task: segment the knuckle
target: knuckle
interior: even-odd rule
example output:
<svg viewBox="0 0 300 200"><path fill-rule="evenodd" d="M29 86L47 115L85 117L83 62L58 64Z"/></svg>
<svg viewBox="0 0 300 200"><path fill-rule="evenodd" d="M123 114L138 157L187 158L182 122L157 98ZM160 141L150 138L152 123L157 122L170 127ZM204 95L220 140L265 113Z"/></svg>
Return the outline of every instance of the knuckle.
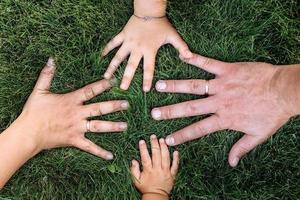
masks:
<svg viewBox="0 0 300 200"><path fill-rule="evenodd" d="M124 60L123 59L122 56L120 54L116 54L113 60L115 61L113 62L120 63Z"/></svg>
<svg viewBox="0 0 300 200"><path fill-rule="evenodd" d="M202 134L207 133L208 130L203 126L199 125L197 125L196 127L195 125L195 130L196 134ZM189 139L192 139L190 134L188 134Z"/></svg>
<svg viewBox="0 0 300 200"><path fill-rule="evenodd" d="M131 72L134 68L135 69L137 66L137 64L131 61L127 63L127 68L128 68L131 70L130 72L133 73Z"/></svg>
<svg viewBox="0 0 300 200"><path fill-rule="evenodd" d="M155 70L153 66L149 65L147 65L144 67L145 71L145 75L152 76L154 74L154 70Z"/></svg>
<svg viewBox="0 0 300 200"><path fill-rule="evenodd" d="M148 159L145 159L141 160L141 162L144 167L147 166L145 167L150 166L150 163Z"/></svg>
<svg viewBox="0 0 300 200"><path fill-rule="evenodd" d="M109 65L109 69L108 67L107 72L111 73L116 70L118 66L116 62L115 64L115 60L112 60L110 64Z"/></svg>
<svg viewBox="0 0 300 200"><path fill-rule="evenodd" d="M200 109L194 104L190 102L187 102L186 107L185 115L188 114L192 114L192 115L196 112L198 111L196 110Z"/></svg>
<svg viewBox="0 0 300 200"><path fill-rule="evenodd" d="M94 106L93 104L91 116L95 116L100 115L102 114L102 110L101 106L100 106L96 104Z"/></svg>
<svg viewBox="0 0 300 200"><path fill-rule="evenodd" d="M176 136L177 143L176 141L177 144L178 142L181 143L185 142L190 140L190 136L183 133L178 133Z"/></svg>
<svg viewBox="0 0 300 200"><path fill-rule="evenodd" d="M177 86L177 81L172 81L170 82L171 84L170 83L172 91L175 91Z"/></svg>
<svg viewBox="0 0 300 200"><path fill-rule="evenodd" d="M198 91L199 89L199 85L198 81L194 80L191 80L190 83L192 91Z"/></svg>
<svg viewBox="0 0 300 200"><path fill-rule="evenodd" d="M165 114L165 118L170 119L172 116L172 109L170 107L166 107L163 113Z"/></svg>
<svg viewBox="0 0 300 200"><path fill-rule="evenodd" d="M150 85L152 83L152 79L151 78L146 78L146 77L144 78L144 83ZM146 75L145 75L146 76Z"/></svg>
<svg viewBox="0 0 300 200"><path fill-rule="evenodd" d="M251 149L247 146L242 144L238 146L238 151L240 155L244 155L250 151Z"/></svg>
<svg viewBox="0 0 300 200"><path fill-rule="evenodd" d="M122 103L124 102L121 101L114 101L116 102L112 102L111 105L112 110L114 110L118 109L122 107Z"/></svg>
<svg viewBox="0 0 300 200"><path fill-rule="evenodd" d="M204 68L205 67L211 66L210 65L212 61L212 59L208 58L206 58L203 64Z"/></svg>
<svg viewBox="0 0 300 200"><path fill-rule="evenodd" d="M83 88L84 96L85 94L86 99L89 99L93 97L94 96L94 92L92 88L93 87L87 86Z"/></svg>
<svg viewBox="0 0 300 200"><path fill-rule="evenodd" d="M91 121L91 131L99 131L100 127L101 126L97 123L92 123Z"/></svg>
<svg viewBox="0 0 300 200"><path fill-rule="evenodd" d="M130 83L131 78L132 77L128 74L124 74L122 83L126 84L126 86L129 81Z"/></svg>

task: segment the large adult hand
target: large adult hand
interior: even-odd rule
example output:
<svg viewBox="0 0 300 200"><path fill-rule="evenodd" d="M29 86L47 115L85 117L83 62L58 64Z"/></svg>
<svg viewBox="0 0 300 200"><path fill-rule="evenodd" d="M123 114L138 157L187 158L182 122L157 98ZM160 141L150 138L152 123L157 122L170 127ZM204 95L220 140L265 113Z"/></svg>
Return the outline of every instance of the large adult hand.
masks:
<svg viewBox="0 0 300 200"><path fill-rule="evenodd" d="M104 76L106 79L110 79L118 67L127 57L130 53L130 56L125 70L121 84L121 89L126 90L128 89L141 59L143 58L143 67L144 71L143 84L143 91L148 92L151 88L152 82L154 74L156 54L161 46L170 43L178 50L181 56L188 58L192 55L187 45L180 36L168 20L167 18L153 19L148 21L132 16L123 30L123 31L113 38L105 47L102 54L103 56L107 55L110 51L119 46L122 45L110 63L108 68Z"/></svg>
<svg viewBox="0 0 300 200"><path fill-rule="evenodd" d="M32 138L38 152L45 149L49 149L59 147L73 146L107 160L113 159L113 154L110 152L103 149L84 137L86 132L118 132L126 130L127 126L127 123L121 122L114 122L95 120L91 120L88 126L88 118L128 109L128 101L111 101L92 104L88 105L84 105L84 102L89 100L101 93L110 88L112 84L107 80L103 80L93 83L73 92L66 94L52 94L49 90L54 74L55 68L53 59L50 58L46 66L42 71L34 89L25 106L22 113L15 124L23 124L19 127L27 128L31 130L28 134L27 138Z"/></svg>
<svg viewBox="0 0 300 200"><path fill-rule="evenodd" d="M209 85L209 93L207 98L200 99L154 109L152 111L152 117L157 120L162 120L208 114L212 114L211 116L199 122L193 124L168 136L166 139L167 145L176 145L205 136L209 134L220 130L229 129L244 132L245 134L239 141L234 144L229 154L229 162L232 167L237 165L241 157L265 141L271 136L295 114L290 105L292 101L285 101L284 96L281 91L288 90L288 83L286 88L279 86L283 85L281 67L276 67L270 64L262 63L226 63L194 54L191 59L184 59L188 63L194 65L216 75L215 79L209 81L203 80L162 80L157 82L156 89L160 92L185 93L200 95L204 95Z"/></svg>

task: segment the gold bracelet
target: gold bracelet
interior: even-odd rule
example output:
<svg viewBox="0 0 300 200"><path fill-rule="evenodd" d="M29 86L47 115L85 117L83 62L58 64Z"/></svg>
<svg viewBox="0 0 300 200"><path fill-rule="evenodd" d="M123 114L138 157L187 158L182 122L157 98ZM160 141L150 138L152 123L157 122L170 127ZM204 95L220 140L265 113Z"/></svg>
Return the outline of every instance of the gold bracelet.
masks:
<svg viewBox="0 0 300 200"><path fill-rule="evenodd" d="M158 17L146 16L142 17L135 14L132 15L135 16L137 18L141 19L145 21L151 21L149 20L159 19L166 18L166 15Z"/></svg>

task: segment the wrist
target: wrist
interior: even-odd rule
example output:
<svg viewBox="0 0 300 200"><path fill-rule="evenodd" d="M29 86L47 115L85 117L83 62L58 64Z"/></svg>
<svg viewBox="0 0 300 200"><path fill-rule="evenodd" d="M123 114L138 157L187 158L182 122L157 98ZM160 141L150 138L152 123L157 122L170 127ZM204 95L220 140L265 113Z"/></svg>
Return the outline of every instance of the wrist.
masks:
<svg viewBox="0 0 300 200"><path fill-rule="evenodd" d="M273 78L274 87L277 92L278 101L281 102L282 106L286 112L291 117L298 115L300 115L300 65L292 65L288 66L280 66L277 68Z"/></svg>
<svg viewBox="0 0 300 200"><path fill-rule="evenodd" d="M32 157L39 153L42 149L39 146L36 137L35 128L30 126L26 121L22 119L22 115L17 118L5 132L7 132L8 135L15 140L18 140L15 142L19 142L22 144L22 148L27 150L26 151L29 153L30 157Z"/></svg>
<svg viewBox="0 0 300 200"><path fill-rule="evenodd" d="M149 200L147 199L151 200L149 199L153 200L153 199L168 200L169 198L170 197L166 194L154 193L146 193L142 194L142 200Z"/></svg>
<svg viewBox="0 0 300 200"><path fill-rule="evenodd" d="M141 17L161 17L166 15L167 1L168 0L134 0L134 14Z"/></svg>

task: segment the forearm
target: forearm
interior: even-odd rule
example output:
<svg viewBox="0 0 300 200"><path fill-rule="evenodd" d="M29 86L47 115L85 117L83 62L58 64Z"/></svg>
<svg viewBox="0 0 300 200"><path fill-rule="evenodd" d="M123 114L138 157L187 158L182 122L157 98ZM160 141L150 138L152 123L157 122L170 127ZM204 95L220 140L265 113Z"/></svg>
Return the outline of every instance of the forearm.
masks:
<svg viewBox="0 0 300 200"><path fill-rule="evenodd" d="M165 15L166 13L167 4L167 0L134 0L134 13L139 16L143 16L160 17Z"/></svg>
<svg viewBox="0 0 300 200"><path fill-rule="evenodd" d="M14 122L7 130L0 134L0 190L6 183L21 166L31 158L38 153L37 149L32 139L24 137L24 132L29 130L19 125L18 122Z"/></svg>
<svg viewBox="0 0 300 200"><path fill-rule="evenodd" d="M156 194L152 193L154 194L143 194L142 196L142 200L167 200L170 198L166 195Z"/></svg>
<svg viewBox="0 0 300 200"><path fill-rule="evenodd" d="M280 96L279 98L284 101L283 102L283 107L287 107L287 112L292 116L300 115L300 64L296 65L282 66L278 67L277 71L275 75L275 87L279 92Z"/></svg>

